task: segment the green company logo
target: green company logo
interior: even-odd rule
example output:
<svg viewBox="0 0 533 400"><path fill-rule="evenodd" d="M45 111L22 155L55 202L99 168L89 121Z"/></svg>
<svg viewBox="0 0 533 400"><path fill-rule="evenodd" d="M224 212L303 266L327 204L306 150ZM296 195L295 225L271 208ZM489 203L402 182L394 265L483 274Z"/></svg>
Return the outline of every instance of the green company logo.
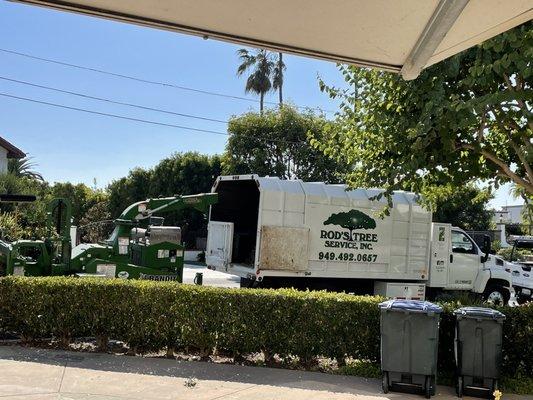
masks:
<svg viewBox="0 0 533 400"><path fill-rule="evenodd" d="M348 230L350 232L334 230L320 230L320 239L325 239L323 244L325 248L336 248L348 250L368 250L373 251L373 244L378 242L378 234L375 232L353 232L356 230L372 230L376 229L376 221L368 215L358 210L353 209L347 212L333 213L327 220L323 222L323 225L336 225ZM364 262L376 262L377 254L363 253L355 254L350 252L338 253L328 251L318 253L318 259Z"/></svg>
<svg viewBox="0 0 533 400"><path fill-rule="evenodd" d="M353 209L347 212L334 213L322 224L327 225L337 225L349 230L351 232L357 229L376 229L376 224L375 220L366 214L357 210Z"/></svg>

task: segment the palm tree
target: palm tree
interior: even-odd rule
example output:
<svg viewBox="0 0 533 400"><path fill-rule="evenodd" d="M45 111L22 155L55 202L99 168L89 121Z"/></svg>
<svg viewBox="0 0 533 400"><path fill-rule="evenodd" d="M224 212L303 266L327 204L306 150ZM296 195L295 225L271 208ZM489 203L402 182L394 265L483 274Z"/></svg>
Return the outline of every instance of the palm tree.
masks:
<svg viewBox="0 0 533 400"><path fill-rule="evenodd" d="M283 53L279 52L278 55L278 59L275 67L273 72L273 76L272 83L274 90L278 90L279 94L279 104L281 108L283 101L283 97L282 90L283 86L284 72L286 67L283 61Z"/></svg>
<svg viewBox="0 0 533 400"><path fill-rule="evenodd" d="M251 70L251 72L247 79L245 89L245 93L252 92L258 94L260 97L260 111L263 112L264 106L264 95L272 89L272 83L271 79L275 67L275 63L268 52L264 50L258 50L254 54L246 49L239 49L237 52L241 62L237 70L237 76L243 75L246 71Z"/></svg>
<svg viewBox="0 0 533 400"><path fill-rule="evenodd" d="M31 161L31 158L26 157L19 159L13 158L8 160L8 172L16 176L25 177L36 180L43 181L43 176L39 173L32 169L37 165Z"/></svg>

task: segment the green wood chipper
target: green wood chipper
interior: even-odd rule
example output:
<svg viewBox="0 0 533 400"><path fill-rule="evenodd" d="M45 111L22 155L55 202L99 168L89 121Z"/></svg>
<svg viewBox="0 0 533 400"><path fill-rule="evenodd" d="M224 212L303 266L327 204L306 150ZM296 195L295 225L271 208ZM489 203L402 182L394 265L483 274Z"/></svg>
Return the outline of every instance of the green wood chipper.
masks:
<svg viewBox="0 0 533 400"><path fill-rule="evenodd" d="M52 201L49 205L47 213L47 237L42 240L20 240L13 242L0 241L0 276L7 275L33 276L74 275L81 277L138 278L142 279L182 281L184 257L184 247L181 241L181 228L163 225L163 219L155 215L190 208L195 209L205 214L209 210L209 206L217 202L217 193L206 193L196 195L155 198L137 202L126 208L114 222L114 229L110 237L102 243L82 244L72 248L71 237L71 204L67 199L59 198Z"/></svg>

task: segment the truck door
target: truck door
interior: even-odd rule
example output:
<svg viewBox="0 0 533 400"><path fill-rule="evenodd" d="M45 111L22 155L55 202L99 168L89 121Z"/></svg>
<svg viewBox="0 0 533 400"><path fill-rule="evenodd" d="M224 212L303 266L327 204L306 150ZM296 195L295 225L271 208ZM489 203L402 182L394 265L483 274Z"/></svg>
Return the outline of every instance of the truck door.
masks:
<svg viewBox="0 0 533 400"><path fill-rule="evenodd" d="M479 253L478 248L474 243L470 237L463 232L451 229L451 242L452 252L450 257L448 285L447 287L451 289L471 289L473 285L480 268L481 262L481 256Z"/></svg>
<svg viewBox="0 0 533 400"><path fill-rule="evenodd" d="M446 287L448 284L448 278L449 262L451 258L451 242L450 238L451 232L451 224L432 223L431 249L429 287Z"/></svg>
<svg viewBox="0 0 533 400"><path fill-rule="evenodd" d="M217 269L222 269L227 270L227 266L231 263L232 257L233 238L234 230L234 223L228 222L210 221L208 225L208 233L206 253L206 264Z"/></svg>

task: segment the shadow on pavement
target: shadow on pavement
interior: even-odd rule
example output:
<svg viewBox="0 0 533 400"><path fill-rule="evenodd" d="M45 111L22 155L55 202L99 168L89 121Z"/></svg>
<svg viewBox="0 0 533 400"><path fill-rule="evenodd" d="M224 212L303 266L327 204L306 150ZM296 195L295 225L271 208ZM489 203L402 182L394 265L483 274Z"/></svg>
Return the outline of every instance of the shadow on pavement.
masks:
<svg viewBox="0 0 533 400"><path fill-rule="evenodd" d="M392 399L407 398L420 399L419 395L408 395L404 393L391 393L387 395L381 394L380 381L351 376L330 375L325 373L254 367L235 365L153 358L146 358L138 356L124 356L108 354L88 353L77 353L64 351L13 346L0 346L0 361L7 360L44 364L94 370L182 378L186 379L193 378L200 380L222 381L300 389L315 390L358 395L377 396ZM453 389L445 387L439 387L439 395L449 395Z"/></svg>

